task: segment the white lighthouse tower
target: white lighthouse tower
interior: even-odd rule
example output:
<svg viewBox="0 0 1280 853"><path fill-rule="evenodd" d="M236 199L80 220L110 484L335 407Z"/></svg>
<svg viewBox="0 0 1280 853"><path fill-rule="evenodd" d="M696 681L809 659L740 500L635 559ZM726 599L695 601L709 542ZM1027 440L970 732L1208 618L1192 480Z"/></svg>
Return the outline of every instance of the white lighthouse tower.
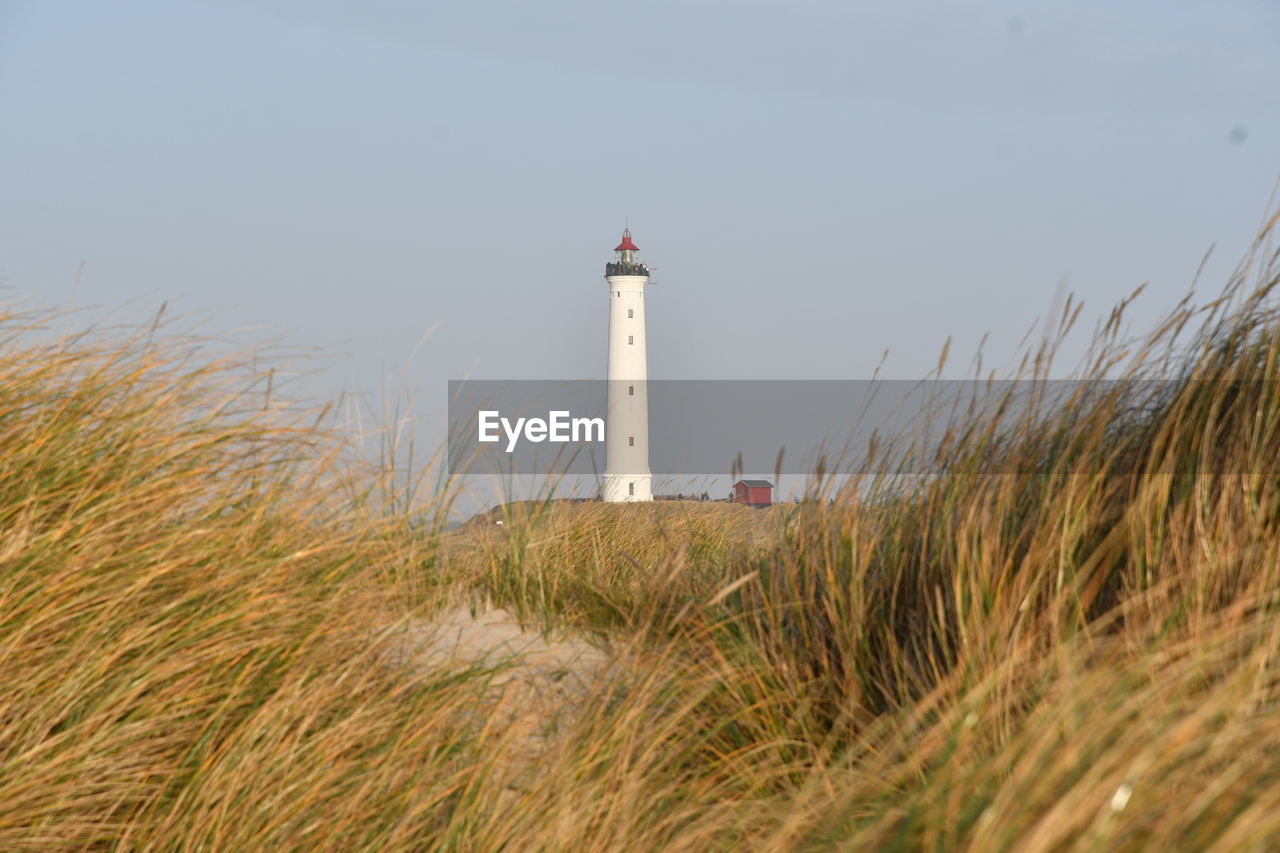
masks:
<svg viewBox="0 0 1280 853"><path fill-rule="evenodd" d="M627 228L616 250L615 261L606 264L606 276L610 289L608 372L606 418L606 469L601 491L602 500L611 502L652 501L648 443L647 371L644 292L649 280L649 268L636 259L637 249Z"/></svg>

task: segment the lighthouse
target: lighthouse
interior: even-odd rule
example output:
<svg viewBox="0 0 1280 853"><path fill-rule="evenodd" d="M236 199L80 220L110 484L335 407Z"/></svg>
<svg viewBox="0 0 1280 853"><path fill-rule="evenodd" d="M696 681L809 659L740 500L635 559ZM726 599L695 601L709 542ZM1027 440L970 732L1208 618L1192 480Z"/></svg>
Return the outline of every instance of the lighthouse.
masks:
<svg viewBox="0 0 1280 853"><path fill-rule="evenodd" d="M609 329L606 419L606 468L601 490L602 500L610 502L652 501L648 443L647 368L645 328L645 288L649 281L649 268L637 259L638 250L627 228L615 250L615 260L606 264L605 276L609 286Z"/></svg>

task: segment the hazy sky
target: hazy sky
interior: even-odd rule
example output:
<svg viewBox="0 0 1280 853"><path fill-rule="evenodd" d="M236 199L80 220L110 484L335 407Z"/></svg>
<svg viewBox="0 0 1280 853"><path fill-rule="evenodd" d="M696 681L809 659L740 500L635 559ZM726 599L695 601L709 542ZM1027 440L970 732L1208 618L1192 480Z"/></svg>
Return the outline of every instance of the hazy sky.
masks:
<svg viewBox="0 0 1280 853"><path fill-rule="evenodd" d="M265 326L338 353L311 382L323 394L403 382L425 421L441 417L447 377L556 378L604 376L607 302L602 266L628 217L643 258L658 268L648 313L651 376L678 378L866 378L888 348L887 376L917 377L930 370L947 335L965 358L989 331L988 360L1002 361L1063 287L1084 297L1090 317L1149 280L1138 316L1150 319L1181 297L1209 245L1219 245L1204 284L1216 289L1253 235L1280 169L1280 5L1268 0L1204 2L859 2L828 0L445 2L292 0L0 3L0 285L38 304L85 304L212 313L211 328Z"/></svg>

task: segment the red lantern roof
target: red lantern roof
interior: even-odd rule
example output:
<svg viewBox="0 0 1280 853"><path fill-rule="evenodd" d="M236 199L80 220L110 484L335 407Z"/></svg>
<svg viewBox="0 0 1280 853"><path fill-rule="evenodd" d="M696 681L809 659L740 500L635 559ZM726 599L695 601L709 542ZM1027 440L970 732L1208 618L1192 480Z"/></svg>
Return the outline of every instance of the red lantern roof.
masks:
<svg viewBox="0 0 1280 853"><path fill-rule="evenodd" d="M633 251L638 251L638 247L632 242L630 230L625 228L622 238L622 242L615 248L615 251L622 251L626 250Z"/></svg>

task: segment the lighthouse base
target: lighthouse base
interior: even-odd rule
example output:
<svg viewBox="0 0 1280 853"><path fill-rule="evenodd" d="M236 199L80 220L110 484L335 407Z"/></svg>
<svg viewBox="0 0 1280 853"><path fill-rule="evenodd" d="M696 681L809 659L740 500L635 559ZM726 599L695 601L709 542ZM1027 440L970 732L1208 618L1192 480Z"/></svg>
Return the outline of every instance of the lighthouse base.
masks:
<svg viewBox="0 0 1280 853"><path fill-rule="evenodd" d="M606 502L645 502L653 500L650 474L606 474L601 487L601 499Z"/></svg>

